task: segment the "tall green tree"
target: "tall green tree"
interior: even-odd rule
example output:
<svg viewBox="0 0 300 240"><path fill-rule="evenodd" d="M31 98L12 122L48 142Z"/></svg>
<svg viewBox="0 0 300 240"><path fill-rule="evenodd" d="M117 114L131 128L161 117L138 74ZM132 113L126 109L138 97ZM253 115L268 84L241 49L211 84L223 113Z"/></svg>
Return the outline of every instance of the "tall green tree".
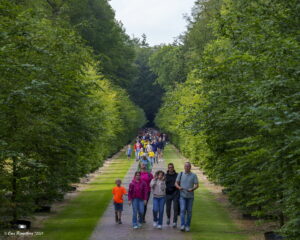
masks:
<svg viewBox="0 0 300 240"><path fill-rule="evenodd" d="M156 83L158 83L162 88L166 90L171 89L178 83L183 83L186 79L187 73L186 69L184 53L182 46L174 44L176 45L163 45L158 47L158 48L150 58L149 61L151 69L157 76Z"/></svg>
<svg viewBox="0 0 300 240"><path fill-rule="evenodd" d="M299 60L298 17L296 12L300 9L296 1L268 1L262 0L252 1L224 0L207 25L213 32L208 39L204 38L207 28L202 26L203 18L196 19L186 35L185 52L193 59L188 63L192 65L187 81L168 91L156 120L157 125L168 131L179 148L197 164L201 165L212 180L226 187L229 191L230 200L244 211L259 217L273 216L278 222L278 228L290 239L297 239L300 234L299 189L299 180L300 158L298 149L299 143L299 77L298 64ZM206 1L201 7L212 6L219 1ZM159 77L167 79L162 73Z"/></svg>
<svg viewBox="0 0 300 240"><path fill-rule="evenodd" d="M94 52L101 63L102 73L112 81L122 87L128 88L130 84L131 84L136 72L134 65L135 53L133 43L125 32L125 30L120 22L116 21L114 11L107 0L67 0L62 13L68 18L71 24L87 42L87 44L93 48Z"/></svg>
<svg viewBox="0 0 300 240"><path fill-rule="evenodd" d="M78 178L100 166L105 158L116 152L122 146L132 139L137 129L144 125L146 120L143 111L131 101L126 91L113 83L99 72L98 63L95 59L92 48L87 47L83 39L59 13L50 11L39 1L31 6L31 1L15 2L4 0L0 3L0 41L1 45L0 54L0 137L0 171L1 175L0 192L0 223L6 222L30 215L36 209L45 204L50 204L54 201L61 199L63 195L69 188L69 184L78 181Z"/></svg>
<svg viewBox="0 0 300 240"><path fill-rule="evenodd" d="M148 125L153 125L154 118L161 104L161 99L164 91L159 84L155 83L156 78L156 74L150 69L149 62L150 57L156 52L155 48L149 47L146 41L145 35L141 43L137 42L136 47L136 58L135 63L138 69L137 73L137 77L133 80L132 84L129 89L129 92L133 101L138 105L144 110L148 120Z"/></svg>

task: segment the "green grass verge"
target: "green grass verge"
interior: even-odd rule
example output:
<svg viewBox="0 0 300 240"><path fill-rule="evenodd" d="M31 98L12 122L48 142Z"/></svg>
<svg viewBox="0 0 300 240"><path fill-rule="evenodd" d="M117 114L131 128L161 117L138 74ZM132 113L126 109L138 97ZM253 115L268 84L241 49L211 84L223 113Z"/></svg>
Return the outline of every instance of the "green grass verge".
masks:
<svg viewBox="0 0 300 240"><path fill-rule="evenodd" d="M221 204L217 202L212 194L200 182L199 187L195 193L195 198L193 208L193 215L192 217L191 232L187 234L191 236L193 240L243 240L249 239L248 235L240 233L241 229L237 226L230 217L227 211ZM172 162L174 163L176 171L179 172L183 171L184 161L181 155L177 153L172 145L168 145L164 152L164 157L166 164Z"/></svg>
<svg viewBox="0 0 300 240"><path fill-rule="evenodd" d="M84 190L65 207L61 212L45 221L44 228L40 231L44 233L43 236L37 237L34 239L57 240L84 240L89 238L101 217L107 208L108 205L112 198L112 189L115 185L115 179L119 178L123 179L133 162L133 158L129 161L122 153L116 162L107 167L103 173L90 183L88 187Z"/></svg>

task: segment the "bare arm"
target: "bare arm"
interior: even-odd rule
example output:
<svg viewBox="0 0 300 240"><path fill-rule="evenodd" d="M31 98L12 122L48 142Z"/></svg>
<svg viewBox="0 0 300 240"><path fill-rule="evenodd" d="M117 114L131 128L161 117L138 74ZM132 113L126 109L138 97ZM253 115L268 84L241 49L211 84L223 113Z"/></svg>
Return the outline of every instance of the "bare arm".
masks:
<svg viewBox="0 0 300 240"><path fill-rule="evenodd" d="M191 192L195 190L199 187L199 186L198 182L197 184L195 184L193 185L195 186L187 191Z"/></svg>
<svg viewBox="0 0 300 240"><path fill-rule="evenodd" d="M175 183L175 187L180 190L184 189L178 184L180 183L176 181Z"/></svg>

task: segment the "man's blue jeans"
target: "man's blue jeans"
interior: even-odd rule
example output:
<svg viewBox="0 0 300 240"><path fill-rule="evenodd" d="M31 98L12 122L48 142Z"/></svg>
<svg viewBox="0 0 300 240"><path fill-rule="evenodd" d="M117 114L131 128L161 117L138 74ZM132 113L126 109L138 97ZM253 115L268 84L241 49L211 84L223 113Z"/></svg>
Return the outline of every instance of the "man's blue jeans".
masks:
<svg viewBox="0 0 300 240"><path fill-rule="evenodd" d="M158 223L158 225L162 225L163 223L164 206L165 204L166 198L164 197L156 198L155 196L153 199L153 221Z"/></svg>
<svg viewBox="0 0 300 240"><path fill-rule="evenodd" d="M132 200L132 206L133 212L132 221L133 227L136 226L137 226L137 222L139 222L141 225L143 221L144 207L144 201L141 199L136 198ZM138 220L137 219L138 216Z"/></svg>
<svg viewBox="0 0 300 240"><path fill-rule="evenodd" d="M192 211L193 203L194 198L188 198L180 197L180 210L181 226L185 226L190 227L192 215Z"/></svg>

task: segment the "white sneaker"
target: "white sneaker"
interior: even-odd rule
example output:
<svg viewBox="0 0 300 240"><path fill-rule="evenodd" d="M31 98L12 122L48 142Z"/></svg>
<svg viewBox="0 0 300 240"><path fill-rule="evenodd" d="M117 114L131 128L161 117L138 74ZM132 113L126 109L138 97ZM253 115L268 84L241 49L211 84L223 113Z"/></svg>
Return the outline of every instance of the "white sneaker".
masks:
<svg viewBox="0 0 300 240"><path fill-rule="evenodd" d="M180 230L183 231L185 231L185 226L181 226Z"/></svg>
<svg viewBox="0 0 300 240"><path fill-rule="evenodd" d="M138 228L141 228L143 226L141 225L143 224L139 223L137 224Z"/></svg>
<svg viewBox="0 0 300 240"><path fill-rule="evenodd" d="M185 227L185 231L188 232L190 231L190 227Z"/></svg>
<svg viewBox="0 0 300 240"><path fill-rule="evenodd" d="M177 228L177 223L175 221L172 226L173 228Z"/></svg>
<svg viewBox="0 0 300 240"><path fill-rule="evenodd" d="M158 225L158 223L157 222L153 222L153 226L155 229Z"/></svg>
<svg viewBox="0 0 300 240"><path fill-rule="evenodd" d="M157 228L158 229L162 229L162 225L158 225Z"/></svg>
<svg viewBox="0 0 300 240"><path fill-rule="evenodd" d="M132 228L134 229L138 229L138 226L136 225Z"/></svg>

